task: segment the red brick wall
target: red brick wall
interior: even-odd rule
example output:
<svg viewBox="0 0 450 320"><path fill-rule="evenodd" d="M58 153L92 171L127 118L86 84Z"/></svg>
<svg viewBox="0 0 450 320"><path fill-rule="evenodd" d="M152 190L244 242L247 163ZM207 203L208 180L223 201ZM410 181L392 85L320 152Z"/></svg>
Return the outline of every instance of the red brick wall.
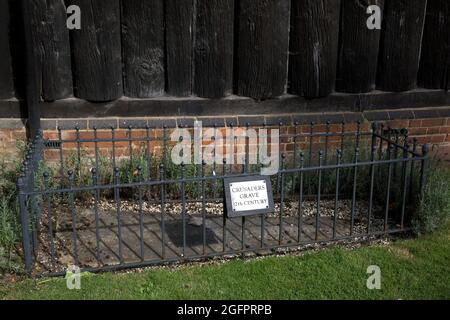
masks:
<svg viewBox="0 0 450 320"><path fill-rule="evenodd" d="M20 143L26 141L26 132L24 127L22 128L12 128L14 129L6 128L0 128L0 159L4 159L8 161L18 158L20 147Z"/></svg>
<svg viewBox="0 0 450 320"><path fill-rule="evenodd" d="M233 122L235 126L244 126L248 123L253 126L265 122L268 128L277 127L278 122L284 123L280 134L287 133L291 134L296 131L309 134L310 130L309 118L315 120L314 132L325 132L327 127L326 123L327 119L331 119L329 126L330 132L341 132L341 120L347 120L346 131L355 131L357 127L356 120L361 121L361 131L370 131L371 121L376 121L393 128L408 128L409 136L417 139L418 144L430 143L433 155L442 159L450 160L450 115L438 118L436 113L426 109L410 111L384 111L375 111L371 113L359 113L307 115L282 115L278 117L252 117L246 116L245 119L238 117L228 117L221 119L215 119L220 127L227 123ZM135 120L123 119L83 119L65 120L43 120L45 138L52 139L58 139L57 125L64 124L73 127L77 124L80 128L80 139L93 139L93 124L106 123L105 127L99 126L98 133L98 138L110 139L112 130L106 128L112 124L115 129L115 138L126 138L128 134L128 123L139 121L139 125L153 121L144 119ZM3 157L10 158L18 157L16 145L18 141L25 140L26 135L24 127L15 124L13 128L5 128L5 122L0 128L0 153ZM294 150L293 138L282 138L279 151L289 153ZM117 156L127 155L129 151L129 142L118 142L115 144ZM76 139L76 134L75 130L63 130L63 139ZM102 153L111 153L111 143L98 143ZM162 151L162 142L152 140L151 145L155 153ZM133 129L133 137L146 137L146 130ZM48 150L46 155L52 158L59 157L59 150ZM163 129L150 130L152 136L162 136ZM338 146L339 138L329 137L329 144ZM65 144L65 150L76 149L76 143ZM298 139L298 143L306 146L308 142L306 137ZM133 148L140 148L141 142L134 142ZM182 124L195 120L182 118ZM210 124L212 119L199 119ZM315 140L315 143L323 143L324 137L320 140ZM90 144L84 147L93 147L93 143ZM165 119L158 119L159 123ZM405 114L409 116L405 120ZM169 127L167 134L171 132ZM172 117L169 121L174 121Z"/></svg>

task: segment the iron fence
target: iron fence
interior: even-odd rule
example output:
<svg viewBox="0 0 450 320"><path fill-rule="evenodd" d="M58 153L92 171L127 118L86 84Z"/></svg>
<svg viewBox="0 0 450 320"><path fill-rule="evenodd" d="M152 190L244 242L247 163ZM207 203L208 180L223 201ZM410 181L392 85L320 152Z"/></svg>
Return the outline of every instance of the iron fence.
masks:
<svg viewBox="0 0 450 320"><path fill-rule="evenodd" d="M219 141L217 133L234 127L221 128L215 125L202 131L202 139L209 133L209 144L203 142L200 147L232 145L232 156L225 157L220 163L183 163L176 166L169 156L173 146L173 128L130 127L125 131L112 129L66 130L59 128L56 136L44 138L42 132L36 136L27 153L18 183L25 266L28 272L53 275L62 274L68 265L76 265L87 271L112 270L249 253L267 253L288 248L300 248L308 244L330 242L348 239L358 239L407 231L426 179L428 146L424 145L419 153L417 140L410 140L406 129L391 129L375 123L368 128L360 123L315 125L280 125L274 126L244 127L260 129L278 130L281 149L279 156L279 170L271 176L275 205L274 213L264 215L230 218L224 213L224 178L259 174L263 165L250 163L252 151L250 136L239 142L232 132ZM187 132L192 132L193 127L186 127ZM236 152L240 143L242 153Z"/></svg>

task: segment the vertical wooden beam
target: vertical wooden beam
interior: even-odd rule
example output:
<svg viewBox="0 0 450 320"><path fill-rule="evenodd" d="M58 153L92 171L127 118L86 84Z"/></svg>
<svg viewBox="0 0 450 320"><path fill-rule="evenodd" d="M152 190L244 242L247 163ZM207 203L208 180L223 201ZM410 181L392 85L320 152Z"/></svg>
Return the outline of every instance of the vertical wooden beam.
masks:
<svg viewBox="0 0 450 320"><path fill-rule="evenodd" d="M116 99L123 96L120 21L120 0L68 0L68 5L74 4L79 6L81 10L81 29L70 31L72 48L73 74L75 93L76 97L83 99L94 101L108 101Z"/></svg>
<svg viewBox="0 0 450 320"><path fill-rule="evenodd" d="M21 0L22 7L24 34L25 41L26 69L25 82L26 80L25 89L25 98L27 110L27 115L28 137L33 140L37 135L41 127L40 122L40 102L41 98L40 94L41 82L40 72L39 71L41 67L40 62L37 58L33 42L33 32L32 30L33 26L31 22L32 10L31 2L28 0Z"/></svg>
<svg viewBox="0 0 450 320"><path fill-rule="evenodd" d="M377 79L377 87L382 90L387 91L405 91L410 90L416 87L423 29L426 6L426 0L390 0L385 3L383 26L382 27L379 59Z"/></svg>
<svg viewBox="0 0 450 320"><path fill-rule="evenodd" d="M262 99L274 97L282 95L285 91L287 82L287 64L289 45L289 35L290 1L286 0L263 0L259 1L249 0L240 0L239 16L235 19L239 19L238 42L238 66L238 94L244 96L249 96L256 99Z"/></svg>
<svg viewBox="0 0 450 320"><path fill-rule="evenodd" d="M127 0L122 2L122 38L124 70L124 92L126 96L144 98L163 95L165 88L164 53L164 0Z"/></svg>
<svg viewBox="0 0 450 320"><path fill-rule="evenodd" d="M188 96L192 94L193 44L194 12L195 4L195 0L166 0L166 40L167 70L167 91L170 95L179 96Z"/></svg>
<svg viewBox="0 0 450 320"><path fill-rule="evenodd" d="M374 29L372 30L367 27L367 20L369 16L366 9L371 5L378 5L382 10L384 6L384 0L343 0L342 5L340 32L340 40L338 66L338 73L336 81L336 90L341 92L356 93L364 93L375 89L377 66L380 36L380 29Z"/></svg>
<svg viewBox="0 0 450 320"><path fill-rule="evenodd" d="M336 76L338 49L339 26L340 12L340 0L293 0L292 5L290 45L290 63L289 61L290 92L296 94L311 98L327 96L334 90Z"/></svg>
<svg viewBox="0 0 450 320"><path fill-rule="evenodd" d="M71 62L69 32L66 26L66 18L67 20L66 8L63 2L59 0L30 0L31 10L31 18L33 41L34 47L41 66L42 90L41 95L44 100L51 101L66 98L72 95L72 83Z"/></svg>
<svg viewBox="0 0 450 320"><path fill-rule="evenodd" d="M10 38L10 12L8 2L10 0L0 0L0 99L5 99L10 98L14 96L12 65L10 46L9 44Z"/></svg>
<svg viewBox="0 0 450 320"><path fill-rule="evenodd" d="M196 26L194 56L194 91L198 96L212 98L219 98L231 94L233 85L233 40L234 18L234 0L196 0Z"/></svg>
<svg viewBox="0 0 450 320"><path fill-rule="evenodd" d="M431 89L444 89L448 90L450 87L450 1L446 0L428 0L421 54L421 59L418 78L419 86Z"/></svg>

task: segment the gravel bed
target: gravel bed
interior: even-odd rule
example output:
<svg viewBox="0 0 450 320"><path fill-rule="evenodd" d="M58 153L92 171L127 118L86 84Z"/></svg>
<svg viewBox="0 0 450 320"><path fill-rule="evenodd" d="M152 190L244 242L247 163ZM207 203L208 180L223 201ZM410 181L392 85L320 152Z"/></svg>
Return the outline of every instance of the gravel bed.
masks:
<svg viewBox="0 0 450 320"><path fill-rule="evenodd" d="M63 271L71 261L62 258L68 256L68 243L63 239L59 238L55 243L55 249L57 260L53 266L50 256L50 250L48 243L47 212L43 212L41 222L41 231L39 238L41 244L38 254L38 264L36 271L43 271L47 267L52 266L52 271ZM354 207L354 231L355 237L348 240L343 240L332 243L342 244L351 248L357 246L362 242L377 239L373 236L364 236L367 229L367 221L368 203L364 201L356 201ZM77 218L76 228L80 230L87 227L92 227L94 222L94 209L95 201L93 199L83 202L77 200L74 205ZM72 209L66 204L52 209L55 232L66 232L72 229ZM283 248L255 254L251 252L244 254L250 257L278 254L285 254L293 252L303 252L310 249L316 250L330 245L325 243L312 244ZM350 225L352 206L352 200L339 200L338 205L337 219L345 221ZM136 200L122 200L120 205L121 215L138 215L140 211L139 204ZM116 215L116 203L112 200L104 200L97 202L99 216ZM335 200L321 200L320 205L320 217L334 217L335 205ZM223 215L223 204L216 202L207 202L205 206L205 211L208 217L216 217ZM317 213L317 203L313 201L304 201L302 205L302 218L315 217ZM298 201L285 201L283 217L294 217L298 215ZM166 214L176 219L182 213L182 204L176 203L166 203L165 208ZM143 214L159 216L161 205L142 201ZM195 217L202 213L202 202L186 203L186 215ZM372 230L382 230L384 223L383 219L371 218ZM268 218L279 217L280 209L279 203L277 203L273 214L266 215ZM215 258L211 261L222 261L242 255L232 255L225 257ZM383 208L374 208L375 212Z"/></svg>
<svg viewBox="0 0 450 320"><path fill-rule="evenodd" d="M339 200L337 204L337 219L343 219L350 218L352 210L352 200ZM122 214L134 214L140 212L140 206L137 200L121 200L120 205L120 210ZM335 200L320 200L320 216L329 217L334 217L335 207ZM104 214L116 214L117 206L115 200L107 200L103 199L98 202L98 210ZM368 208L368 201L355 201L354 212L355 219L363 220L367 218ZM205 205L205 214L210 215L219 216L223 215L223 206L222 202L207 202ZM285 201L283 209L283 216L289 217L298 215L299 209L299 205L298 201ZM315 216L317 212L317 201L304 201L301 208L303 217L308 217ZM160 214L161 210L161 205L144 201L142 203L142 213L146 215L149 214ZM93 210L95 206L95 200L84 201L86 202L75 201L76 212L82 216L85 209ZM186 214L202 214L202 204L200 199L198 202L187 202L185 205ZM165 203L164 208L165 212L172 215L178 215L182 214L182 203ZM64 215L71 212L71 208L67 204L58 206L56 212L60 215ZM267 216L276 217L280 215L280 204L275 202L275 212ZM381 207L375 206L373 212L381 211Z"/></svg>

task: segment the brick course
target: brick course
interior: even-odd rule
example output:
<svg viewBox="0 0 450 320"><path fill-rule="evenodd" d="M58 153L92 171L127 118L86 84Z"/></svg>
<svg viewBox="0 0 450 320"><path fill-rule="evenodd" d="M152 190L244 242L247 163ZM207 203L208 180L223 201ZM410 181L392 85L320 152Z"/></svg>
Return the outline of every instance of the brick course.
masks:
<svg viewBox="0 0 450 320"><path fill-rule="evenodd" d="M419 144L431 143L433 154L443 159L450 160L450 117L436 117L440 114L448 116L450 108L425 108L414 110L381 110L358 113L337 113L299 114L271 116L243 116L212 118L197 118L197 120L205 120L204 127L212 127L215 123L225 136L224 123L233 123L234 126L245 127L247 123L257 128L277 128L281 123L290 127L283 127L281 134L292 134L296 132L307 134L311 131L311 122L314 122L314 132L322 132L340 133L342 129L341 121L345 120L362 121L360 125L362 131L370 130L371 121L383 122L386 127L399 128L408 128L410 138L416 138ZM147 134L146 127L150 127L151 137L162 137L164 133L163 126L167 126L167 128L191 126L196 118L163 118L97 118L95 119L43 119L44 137L50 139L58 139L57 127L70 129L78 125L80 129L79 135L81 139L94 139L92 127L98 127L97 134L98 139L111 139L111 131L109 127L113 123L115 137L119 139L127 139L129 126L142 128L133 130L133 137L140 138L145 138ZM26 139L26 133L23 120L18 119L0 119L0 155L13 157L17 155L16 141ZM129 151L129 143L124 141L115 142L117 156L126 155ZM292 152L294 148L294 142L292 138L281 138L282 145L279 149L283 152ZM97 142L101 152L106 154L111 151L112 146L111 142ZM75 129L69 131L63 130L63 139L70 140L75 140L77 136ZM151 141L151 149L159 153L163 146L161 141ZM329 145L339 145L339 137L329 137L328 141ZM347 132L356 130L358 125L354 122L345 126ZM78 145L74 142L68 142L63 145L65 149L75 149ZM308 137L298 137L297 142L301 145L308 145ZM59 152L54 150L48 150L48 154L51 158L59 156ZM142 142L136 141L131 146L135 150L142 147ZM325 137L314 139L315 144L325 144ZM81 143L87 147L93 147L93 143ZM169 138L171 130L167 129L166 133Z"/></svg>

